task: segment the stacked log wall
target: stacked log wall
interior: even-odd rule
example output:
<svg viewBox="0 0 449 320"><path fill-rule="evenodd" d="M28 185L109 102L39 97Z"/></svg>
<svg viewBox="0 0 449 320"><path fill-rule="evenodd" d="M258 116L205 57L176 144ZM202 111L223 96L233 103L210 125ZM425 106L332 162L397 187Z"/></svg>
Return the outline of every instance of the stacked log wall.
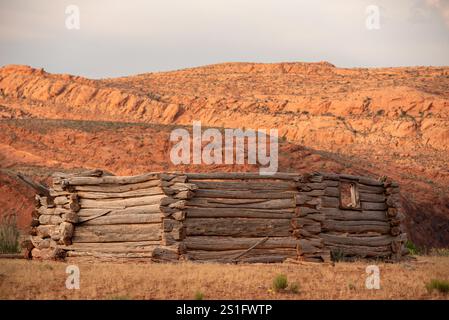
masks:
<svg viewBox="0 0 449 320"><path fill-rule="evenodd" d="M270 176L261 176L255 173L153 173L124 177L110 175L100 170L92 170L78 174L55 174L50 194L46 196L36 195L36 208L32 222L31 253L32 258L54 258L87 256L114 258L140 258L156 261L177 261L181 260L231 262L280 262L290 259L320 262L330 261L332 254L347 257L382 258L400 259L406 252L405 246L406 236L402 221L404 217L400 206L398 185L390 181L382 181L356 176L318 173L304 175L281 173ZM360 210L342 208L340 204L340 181L352 181L357 184L360 203Z"/></svg>

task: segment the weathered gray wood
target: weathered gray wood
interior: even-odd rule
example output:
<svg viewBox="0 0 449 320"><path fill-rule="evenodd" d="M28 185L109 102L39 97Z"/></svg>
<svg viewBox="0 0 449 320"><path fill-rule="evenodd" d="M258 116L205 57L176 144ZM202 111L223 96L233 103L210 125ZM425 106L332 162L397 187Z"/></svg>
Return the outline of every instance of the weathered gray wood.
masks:
<svg viewBox="0 0 449 320"><path fill-rule="evenodd" d="M367 237L362 237L339 235L325 233L321 233L320 237L321 236L326 244L337 245L342 244L340 245L366 246L373 247L390 245L394 237L387 235Z"/></svg>
<svg viewBox="0 0 449 320"><path fill-rule="evenodd" d="M289 219L256 219L234 218L209 218L205 219L191 218L184 221L187 236L224 236L247 237L261 237L265 236L286 237L291 235L292 226Z"/></svg>
<svg viewBox="0 0 449 320"><path fill-rule="evenodd" d="M361 201L374 202L384 203L386 199L385 195L381 194L366 193L360 192L359 195L360 195L360 199Z"/></svg>
<svg viewBox="0 0 449 320"><path fill-rule="evenodd" d="M137 224L115 225L91 225L85 226L81 225L76 227L75 230L72 241L73 243L82 242L119 242L134 241L157 240L161 240L161 226L158 222L154 224Z"/></svg>
<svg viewBox="0 0 449 320"><path fill-rule="evenodd" d="M45 214L39 216L39 220L40 224L45 225L56 225L60 224L63 220L60 216L56 215L49 215Z"/></svg>
<svg viewBox="0 0 449 320"><path fill-rule="evenodd" d="M200 180L196 181L194 179L193 183L200 189L207 189L230 190L263 190L267 192L275 191L278 192L281 190L289 190L294 191L296 190L296 186L294 182L285 181L269 182L240 181L235 182L233 181L204 181Z"/></svg>
<svg viewBox="0 0 449 320"><path fill-rule="evenodd" d="M213 208L224 208L228 207L235 208L242 208L265 209L286 209L295 207L295 203L294 199L272 199L268 200L260 199L222 199L200 198L196 197L187 201L188 206L206 207Z"/></svg>
<svg viewBox="0 0 449 320"><path fill-rule="evenodd" d="M381 246L375 247L348 245L327 245L327 247L333 251L341 252L345 255L348 256L371 257L385 257L390 255L391 251L390 246Z"/></svg>
<svg viewBox="0 0 449 320"><path fill-rule="evenodd" d="M103 199L120 198L139 197L143 196L160 195L164 194L161 187L148 187L150 188L123 192L89 192L81 191L77 192L78 196L85 199Z"/></svg>
<svg viewBox="0 0 449 320"><path fill-rule="evenodd" d="M387 209L387 205L384 203L378 203L362 201L361 204L362 209L365 210L385 210Z"/></svg>
<svg viewBox="0 0 449 320"><path fill-rule="evenodd" d="M340 201L338 198L332 197L328 197L326 196L321 198L321 206L326 208L327 207L334 208L338 208L340 205Z"/></svg>
<svg viewBox="0 0 449 320"><path fill-rule="evenodd" d="M231 250L247 249L255 243L265 238L266 237L261 238L253 237L250 238L246 237L241 238L222 236L187 236L183 242L188 250L206 250L210 251ZM258 248L296 248L299 241L291 237L269 237L266 241L258 246Z"/></svg>
<svg viewBox="0 0 449 320"><path fill-rule="evenodd" d="M382 186L371 186L360 184L358 185L358 189L360 192L367 193L380 194L384 194L385 190L386 189Z"/></svg>
<svg viewBox="0 0 449 320"><path fill-rule="evenodd" d="M377 232L382 234L386 234L390 233L390 225L388 222L376 221L348 221L328 220L324 220L323 223L323 230L328 231L335 231L353 233Z"/></svg>
<svg viewBox="0 0 449 320"><path fill-rule="evenodd" d="M239 209L231 208L202 208L188 207L186 210L186 214L187 218L208 218L231 217L254 218L281 218L287 219L295 217L294 209L279 209L273 210L253 209L237 208Z"/></svg>
<svg viewBox="0 0 449 320"><path fill-rule="evenodd" d="M223 190L203 189L199 189L195 191L195 196L199 198L220 198L243 199L289 199L293 198L294 192L284 192L274 191L268 192L263 190L259 191L251 190L253 191L244 190L240 190L236 191L232 190Z"/></svg>
<svg viewBox="0 0 449 320"><path fill-rule="evenodd" d="M265 249L255 248L239 259L240 261L245 262L253 262L257 261L272 262L280 262L284 260L289 257L296 257L297 255L296 249L281 248L271 249ZM232 259L246 250L236 250L216 251L194 250L188 250L186 254L187 259L191 260L210 261L225 262L229 262L233 260ZM255 258L260 258L259 260L255 260Z"/></svg>
<svg viewBox="0 0 449 320"><path fill-rule="evenodd" d="M365 210L361 211L353 210L343 210L335 208L322 208L321 210L325 215L327 219L337 220L352 221L350 220L359 221L385 221L387 220L385 211L371 211Z"/></svg>
<svg viewBox="0 0 449 320"><path fill-rule="evenodd" d="M139 183L127 184L123 185L113 184L91 185L83 185L71 186L75 191L92 192L100 192L109 193L118 192L118 193L122 192L126 192L138 190L145 190L151 188L162 186L160 180L150 180L143 182Z"/></svg>
<svg viewBox="0 0 449 320"><path fill-rule="evenodd" d="M165 197L165 195L151 195L153 196L148 196L132 198L108 200L104 200L82 199L80 200L80 204L82 209L92 208L107 209L124 209L130 207L158 204L159 204L161 199Z"/></svg>
<svg viewBox="0 0 449 320"><path fill-rule="evenodd" d="M108 214L86 221L81 224L86 225L104 225L127 224L135 224L156 223L162 223L162 214L133 214L113 215Z"/></svg>
<svg viewBox="0 0 449 320"><path fill-rule="evenodd" d="M248 172L242 173L234 173L228 172L230 173L186 173L187 178L188 176L189 181L193 180L208 179L221 179L225 180L242 179L265 179L276 180L274 179L283 180L290 180L294 181L300 177L300 175L293 173L276 173L272 175L261 175L258 173L252 173Z"/></svg>
<svg viewBox="0 0 449 320"><path fill-rule="evenodd" d="M93 252L85 251L68 251L67 254L68 257L91 257L107 259L132 259L136 258L145 259L147 260L152 257L152 250L148 250L148 252L130 252L126 253L118 252L99 252L91 251Z"/></svg>
<svg viewBox="0 0 449 320"><path fill-rule="evenodd" d="M154 204L152 205L135 206L123 209L82 209L76 213L80 217L88 217L100 214L106 211L109 211L108 215L113 215L136 214L154 214L161 213L159 206L159 204Z"/></svg>
<svg viewBox="0 0 449 320"><path fill-rule="evenodd" d="M156 246L160 245L160 241L136 241L134 242L114 242L106 243L98 242L75 243L71 245L63 246L59 248L70 251L93 252L92 251L105 253L110 252L116 253L137 252L151 252Z"/></svg>
<svg viewBox="0 0 449 320"><path fill-rule="evenodd" d="M158 174L148 173L147 174L132 176L114 176L92 177L70 177L62 180L62 184L74 186L87 185L114 184L128 184L139 183L151 180L159 180Z"/></svg>

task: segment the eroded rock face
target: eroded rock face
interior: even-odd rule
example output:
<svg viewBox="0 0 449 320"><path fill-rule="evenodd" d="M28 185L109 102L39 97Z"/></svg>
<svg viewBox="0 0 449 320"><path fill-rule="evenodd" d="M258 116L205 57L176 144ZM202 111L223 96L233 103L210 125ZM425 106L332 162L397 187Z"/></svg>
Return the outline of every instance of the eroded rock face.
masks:
<svg viewBox="0 0 449 320"><path fill-rule="evenodd" d="M142 74L136 76L102 80L92 80L69 75L55 75L25 66L6 66L0 69L0 119L45 118L49 119L119 121L191 125L193 120L200 120L204 126L259 128L278 128L280 137L284 136L290 144L281 160L281 168L310 171L301 157L295 155L298 145L325 151L311 154L321 170L344 172L365 170L364 174L387 175L401 183L403 197L414 204L408 208L410 228L415 228L415 241L425 243L430 229L439 232L437 243L449 243L449 237L432 221L448 219L449 151L449 67L384 68L374 69L340 69L326 62L314 63L280 63L276 64L236 63L220 64L171 72ZM165 151L169 142L153 142L153 156L141 156L143 149L150 147L145 141L123 136L131 134L142 135L148 129L136 128L117 133L99 134L104 128L94 133L63 125L55 138L55 131L35 136L36 132L25 126L8 125L8 130L1 133L2 167L16 168L25 163L29 165L60 166L67 169L79 166L97 166L121 173L128 171L134 157L147 161L136 172L164 168L168 160ZM74 155L84 153L81 146L90 150L101 147L103 152L91 152L84 162ZM46 153L25 140L25 136L30 141L37 140L47 148ZM131 146L120 143L128 140L133 140ZM224 169L204 167L205 170ZM243 171L249 168L234 168Z"/></svg>

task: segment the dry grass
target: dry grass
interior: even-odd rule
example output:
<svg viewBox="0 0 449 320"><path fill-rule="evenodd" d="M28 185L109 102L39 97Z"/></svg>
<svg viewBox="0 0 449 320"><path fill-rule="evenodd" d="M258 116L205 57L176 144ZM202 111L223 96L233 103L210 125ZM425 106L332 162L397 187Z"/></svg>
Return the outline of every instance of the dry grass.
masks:
<svg viewBox="0 0 449 320"><path fill-rule="evenodd" d="M68 290L65 286L67 263L0 259L0 299L195 299L198 292L202 294L204 299L447 299L449 296L436 292L428 292L426 285L432 279L449 280L449 257L419 257L417 261L395 264L379 263L381 278L381 290L369 290L365 288L366 272L367 262L338 263L334 266L325 264L226 265L185 263L177 264L158 264L131 262L96 262L79 260L70 262L80 267L80 290ZM300 286L300 290L295 294L295 290L276 293L272 289L273 279L280 274L285 274L290 282Z"/></svg>

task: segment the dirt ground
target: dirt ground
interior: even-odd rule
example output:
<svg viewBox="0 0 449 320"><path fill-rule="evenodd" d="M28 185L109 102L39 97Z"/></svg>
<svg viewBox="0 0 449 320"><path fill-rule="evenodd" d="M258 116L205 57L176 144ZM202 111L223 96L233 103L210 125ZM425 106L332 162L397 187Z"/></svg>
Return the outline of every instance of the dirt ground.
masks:
<svg viewBox="0 0 449 320"><path fill-rule="evenodd" d="M272 264L232 265L183 263L177 264L160 264L144 262L118 262L79 260L64 262L0 259L0 299L193 299L202 294L204 299L396 299L448 299L449 295L436 292L428 292L425 285L433 279L449 280L449 257L418 257L417 260L393 264L378 262L341 262L333 264L294 263ZM367 274L366 267L373 264L378 266L380 271L380 289L366 289ZM70 265L76 265L80 272L80 289L67 289L65 284L68 276L65 269ZM272 290L274 278L280 274L286 275L289 285L298 286L297 292L287 290L278 293Z"/></svg>

